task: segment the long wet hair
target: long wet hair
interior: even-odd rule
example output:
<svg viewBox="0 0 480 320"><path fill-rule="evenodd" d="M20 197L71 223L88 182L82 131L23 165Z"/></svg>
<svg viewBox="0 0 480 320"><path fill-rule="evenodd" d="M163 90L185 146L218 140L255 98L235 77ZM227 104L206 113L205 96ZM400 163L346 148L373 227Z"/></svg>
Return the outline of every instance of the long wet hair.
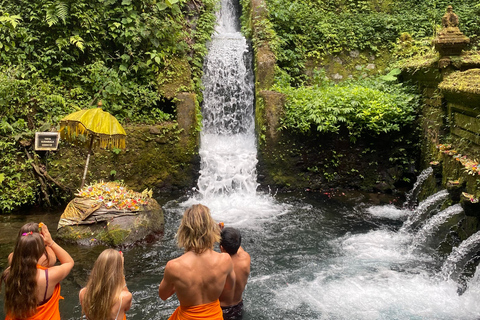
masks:
<svg viewBox="0 0 480 320"><path fill-rule="evenodd" d="M208 207L200 204L192 206L185 211L176 235L179 248L185 248L185 251L193 251L196 253L201 253L209 249L213 249L214 244L220 241L220 229L217 223L212 218Z"/></svg>
<svg viewBox="0 0 480 320"><path fill-rule="evenodd" d="M120 297L121 292L125 285L123 263L121 254L117 251L113 249L105 249L96 260L88 280L83 298L82 309L83 314L85 314L89 320L102 320L110 318L111 310Z"/></svg>
<svg viewBox="0 0 480 320"><path fill-rule="evenodd" d="M19 237L16 242L10 267L3 272L2 279L5 283L5 291L4 306L6 313L15 318L23 319L35 314L38 302L36 296L37 283L36 281L37 269L36 264L45 251L45 245L42 236L37 232L30 231Z"/></svg>

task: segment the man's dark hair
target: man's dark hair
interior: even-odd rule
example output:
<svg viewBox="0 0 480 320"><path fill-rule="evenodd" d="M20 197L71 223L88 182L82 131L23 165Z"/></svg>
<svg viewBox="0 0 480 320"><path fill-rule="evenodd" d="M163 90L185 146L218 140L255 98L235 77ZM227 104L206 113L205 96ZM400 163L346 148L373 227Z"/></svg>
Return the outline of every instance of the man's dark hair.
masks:
<svg viewBox="0 0 480 320"><path fill-rule="evenodd" d="M232 255L236 254L241 244L241 236L240 231L234 228L230 227L224 227L221 233L221 237L220 244L228 254Z"/></svg>

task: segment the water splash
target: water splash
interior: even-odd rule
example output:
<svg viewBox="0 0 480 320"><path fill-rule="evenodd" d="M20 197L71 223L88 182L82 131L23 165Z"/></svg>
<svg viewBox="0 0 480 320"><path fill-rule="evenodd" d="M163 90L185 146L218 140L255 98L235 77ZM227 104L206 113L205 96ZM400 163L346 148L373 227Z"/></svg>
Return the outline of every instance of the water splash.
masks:
<svg viewBox="0 0 480 320"><path fill-rule="evenodd" d="M478 254L480 250L480 230L474 234L462 242L461 242L459 246L454 248L443 264L441 272L441 277L445 280L452 279L457 280L464 268L468 261Z"/></svg>
<svg viewBox="0 0 480 320"><path fill-rule="evenodd" d="M417 197L425 180L432 175L433 171L433 167L429 167L425 169L424 169L417 178L417 179L413 187L406 195L406 201L405 201L403 206L407 208L412 208L415 204L417 200Z"/></svg>
<svg viewBox="0 0 480 320"><path fill-rule="evenodd" d="M431 217L416 234L413 243L413 247L426 243L427 239L434 235L441 227L443 225L451 218L460 214L463 213L463 207L459 204L455 204L436 214Z"/></svg>
<svg viewBox="0 0 480 320"><path fill-rule="evenodd" d="M366 210L369 214L375 217L382 218L384 218L394 220L404 220L408 217L411 212L407 209L402 209L395 206L391 204L387 205L377 206L373 206L369 207Z"/></svg>
<svg viewBox="0 0 480 320"><path fill-rule="evenodd" d="M430 196L419 204L419 205L412 213L405 222L402 227L403 231L412 230L418 228L421 224L425 222L433 212L438 211L439 207L445 202L449 195L447 190L441 190L435 194Z"/></svg>

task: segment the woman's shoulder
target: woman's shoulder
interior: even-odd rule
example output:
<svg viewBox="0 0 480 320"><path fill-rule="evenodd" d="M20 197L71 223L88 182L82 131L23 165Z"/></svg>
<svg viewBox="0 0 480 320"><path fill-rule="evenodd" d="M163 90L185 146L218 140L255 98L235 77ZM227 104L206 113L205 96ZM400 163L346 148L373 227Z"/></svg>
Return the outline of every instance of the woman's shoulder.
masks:
<svg viewBox="0 0 480 320"><path fill-rule="evenodd" d="M132 298L132 294L129 290L125 288L125 289L121 291L121 293L122 301L131 300Z"/></svg>
<svg viewBox="0 0 480 320"><path fill-rule="evenodd" d="M132 302L132 293L126 288L121 292L122 306L125 312L126 311L130 309Z"/></svg>
<svg viewBox="0 0 480 320"><path fill-rule="evenodd" d="M85 294L86 290L86 287L82 288L79 292L79 297L80 303L83 303L83 298Z"/></svg>

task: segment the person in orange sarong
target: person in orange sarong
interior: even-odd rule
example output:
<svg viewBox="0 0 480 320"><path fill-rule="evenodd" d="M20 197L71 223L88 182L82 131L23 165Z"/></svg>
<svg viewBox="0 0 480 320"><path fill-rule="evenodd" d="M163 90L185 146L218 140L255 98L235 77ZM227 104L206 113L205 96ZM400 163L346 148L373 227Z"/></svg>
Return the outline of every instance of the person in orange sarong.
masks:
<svg viewBox="0 0 480 320"><path fill-rule="evenodd" d="M164 300L176 293L180 305L168 320L195 320L200 319L223 320L223 313L220 307L219 297L224 290L232 290L235 282L235 275L231 257L226 253L220 253L213 250L214 244L220 242L220 228L210 215L209 208L200 204L192 206L185 211L176 235L179 247L184 248L185 252L182 256L168 261L165 267L163 278L159 286L159 297Z"/></svg>
<svg viewBox="0 0 480 320"><path fill-rule="evenodd" d="M59 300L64 298L60 296L60 282L68 275L74 264L74 261L66 251L53 241L46 225L41 224L40 233L36 233L31 231L23 233L17 240L12 257L11 265L3 272L2 279L5 283L5 306L6 320L14 320L18 319L27 320L60 320L59 305ZM57 266L47 267L37 264L44 255L46 251L45 246L50 247L61 264Z"/></svg>

